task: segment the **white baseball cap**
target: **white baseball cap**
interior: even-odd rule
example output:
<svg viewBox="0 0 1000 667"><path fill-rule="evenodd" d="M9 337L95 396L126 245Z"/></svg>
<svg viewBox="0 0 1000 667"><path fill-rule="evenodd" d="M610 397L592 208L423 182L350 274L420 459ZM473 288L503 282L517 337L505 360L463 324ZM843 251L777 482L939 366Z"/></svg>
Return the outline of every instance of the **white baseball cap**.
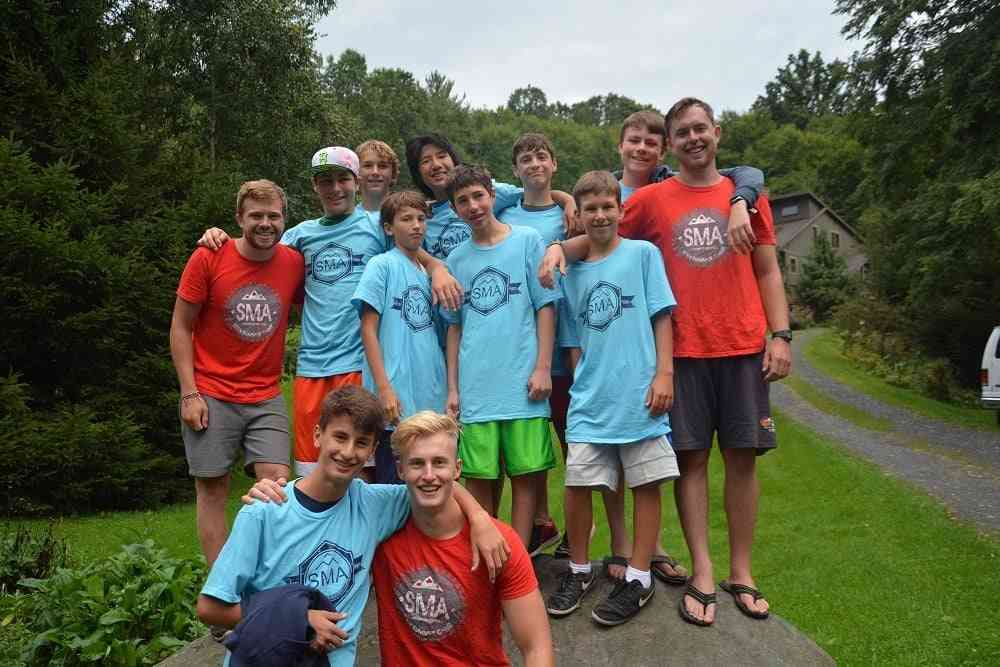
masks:
<svg viewBox="0 0 1000 667"><path fill-rule="evenodd" d="M349 148L337 146L321 148L313 156L311 162L311 171L313 175L337 168L341 168L350 171L357 178L359 174L359 159L356 153Z"/></svg>

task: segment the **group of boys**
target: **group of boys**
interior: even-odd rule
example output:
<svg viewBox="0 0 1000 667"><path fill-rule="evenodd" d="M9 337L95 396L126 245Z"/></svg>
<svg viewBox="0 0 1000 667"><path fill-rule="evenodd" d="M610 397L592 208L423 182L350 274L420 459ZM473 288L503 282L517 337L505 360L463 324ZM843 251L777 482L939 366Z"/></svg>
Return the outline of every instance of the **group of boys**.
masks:
<svg viewBox="0 0 1000 667"><path fill-rule="evenodd" d="M685 97L667 113L639 112L626 119L619 141L623 173L589 172L579 179L571 195L550 189L557 164L554 146L541 134L525 134L513 145L513 170L523 189L495 182L485 168L462 164L450 142L436 134L410 140L405 157L418 192L389 192L398 177L399 160L384 142L322 149L312 157L313 186L325 214L284 231L285 193L269 180L243 184L235 208L242 236L230 244L222 230L209 230L182 275L171 331L171 348L180 381L182 430L191 473L196 479L199 537L212 570L198 606L205 621L227 627L253 620L237 603L281 584L313 586L324 592L336 611L310 611L301 631L332 664L350 664L374 559L382 653L393 664L460 664L480 655L504 659L496 631L502 611L528 664L551 664L552 650L545 613L561 617L576 611L595 578L588 551L592 528L591 491L603 491L613 541L608 573L619 582L591 613L597 623L616 626L635 616L655 592L653 577L687 586L678 611L691 624L714 622L714 582L707 541L707 460L716 433L726 468L725 500L731 547L730 580L721 584L745 614L764 619L768 606L749 573L757 494L755 456L775 446L766 384L789 373L788 318L762 173L747 166L722 174L714 166L720 131L706 103ZM559 540L548 511L546 472L556 466L550 420L566 456L566 534L558 551L568 552L569 565L555 592L543 604L527 557ZM288 429L279 383L289 307L302 302L302 333L293 388L294 465L301 479L287 485ZM693 559L691 577L660 546L660 484L673 479L681 524ZM240 512L227 542L224 509L231 467L242 452L245 467L259 479L252 496L289 501L251 504ZM511 529L495 521L504 474L511 479ZM634 539L627 539L623 487L634 491ZM659 163L668 145L681 167L674 177ZM395 488L352 481L368 465L367 480L406 482ZM468 573L468 563L482 553L490 572ZM237 636L246 650L251 630Z"/></svg>

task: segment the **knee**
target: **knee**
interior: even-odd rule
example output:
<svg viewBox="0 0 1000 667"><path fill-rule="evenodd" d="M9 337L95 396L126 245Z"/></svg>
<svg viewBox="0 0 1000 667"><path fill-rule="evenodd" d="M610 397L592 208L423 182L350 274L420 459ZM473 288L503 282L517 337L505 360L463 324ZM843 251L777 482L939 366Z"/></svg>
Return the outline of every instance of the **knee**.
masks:
<svg viewBox="0 0 1000 667"><path fill-rule="evenodd" d="M698 451L678 452L677 457L678 467L681 474L681 481L691 477L702 477L706 475L709 460L710 450Z"/></svg>
<svg viewBox="0 0 1000 667"><path fill-rule="evenodd" d="M214 478L200 478L196 479L196 493L198 501L220 504L224 504L228 498L230 477L227 475Z"/></svg>

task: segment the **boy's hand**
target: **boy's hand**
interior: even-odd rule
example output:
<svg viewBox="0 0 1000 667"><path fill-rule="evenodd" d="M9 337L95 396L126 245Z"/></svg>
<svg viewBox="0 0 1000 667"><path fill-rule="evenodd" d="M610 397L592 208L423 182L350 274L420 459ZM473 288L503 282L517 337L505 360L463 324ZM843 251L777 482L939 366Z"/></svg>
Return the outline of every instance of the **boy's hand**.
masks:
<svg viewBox="0 0 1000 667"><path fill-rule="evenodd" d="M558 268L559 272L562 276L566 276L566 259L561 245L553 243L546 250L538 272L538 278L540 283L545 287L550 289L554 287L555 283L553 275L553 270Z"/></svg>
<svg viewBox="0 0 1000 667"><path fill-rule="evenodd" d="M310 648L316 652L325 654L334 649L343 646L348 637L347 632L340 628L336 623L348 617L344 613L310 609L307 613L308 622L316 634L310 644Z"/></svg>
<svg viewBox="0 0 1000 667"><path fill-rule="evenodd" d="M647 392L645 401L645 405L649 410L651 416L656 417L662 415L672 407L674 395L673 379L672 375L660 374L656 374Z"/></svg>
<svg viewBox="0 0 1000 667"><path fill-rule="evenodd" d="M563 202L563 209L564 233L567 239L583 231L582 226L576 213L577 209L575 202L572 198L567 202Z"/></svg>
<svg viewBox="0 0 1000 667"><path fill-rule="evenodd" d="M206 230L198 241L196 245L210 249L214 252L220 249L230 238L227 232L217 227L213 227Z"/></svg>
<svg viewBox="0 0 1000 667"><path fill-rule="evenodd" d="M487 568L490 582L494 582L497 575L504 565L510 554L510 546L496 527L488 513L483 511L470 520L470 532L472 551L472 563L471 570L475 571L479 565L481 557Z"/></svg>
<svg viewBox="0 0 1000 667"><path fill-rule="evenodd" d="M460 405L458 392L450 390L448 393L446 407L446 414L454 419L458 420L460 413Z"/></svg>
<svg viewBox="0 0 1000 667"><path fill-rule="evenodd" d="M447 310L456 311L461 308L464 298L464 292L459 282L451 275L446 266L442 264L432 272L431 277L432 301L433 305L442 304Z"/></svg>
<svg viewBox="0 0 1000 667"><path fill-rule="evenodd" d="M527 387L529 399L533 401L539 401L547 399L551 392L551 376L550 372L543 371L536 368L532 373L529 379Z"/></svg>
<svg viewBox="0 0 1000 667"><path fill-rule="evenodd" d="M791 371L792 361L791 345L783 339L779 338L772 338L767 344L763 362L762 372L764 373L764 381L771 382L780 380L788 376Z"/></svg>
<svg viewBox="0 0 1000 667"><path fill-rule="evenodd" d="M276 480L266 478L258 481L248 490L247 494L241 497L241 502L247 505L252 504L256 500L267 502L274 501L279 504L288 500L283 488L287 481L284 477Z"/></svg>
<svg viewBox="0 0 1000 667"><path fill-rule="evenodd" d="M181 401L181 418L193 431L201 431L208 427L208 407L206 402L202 396L198 395Z"/></svg>
<svg viewBox="0 0 1000 667"><path fill-rule="evenodd" d="M746 255L752 253L753 245L756 240L752 227L747 203L742 199L732 205L728 222L727 237L728 244L738 253Z"/></svg>
<svg viewBox="0 0 1000 667"><path fill-rule="evenodd" d="M400 421L402 407L391 385L387 385L378 389L379 399L388 422L395 425Z"/></svg>

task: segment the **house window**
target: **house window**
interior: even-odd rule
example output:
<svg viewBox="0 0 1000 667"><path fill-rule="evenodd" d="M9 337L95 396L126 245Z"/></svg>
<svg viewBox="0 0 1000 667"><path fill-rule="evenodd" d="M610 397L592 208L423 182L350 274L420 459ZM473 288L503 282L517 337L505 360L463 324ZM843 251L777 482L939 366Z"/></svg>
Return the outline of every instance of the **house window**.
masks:
<svg viewBox="0 0 1000 667"><path fill-rule="evenodd" d="M788 266L791 273L797 273L797 261L795 258L791 258L790 257Z"/></svg>
<svg viewBox="0 0 1000 667"><path fill-rule="evenodd" d="M831 232L830 239L831 243L831 247L836 249L840 247L840 237L839 233L835 232Z"/></svg>
<svg viewBox="0 0 1000 667"><path fill-rule="evenodd" d="M781 217L788 217L796 215L799 213L799 206L796 204L790 204L782 207L781 212Z"/></svg>

